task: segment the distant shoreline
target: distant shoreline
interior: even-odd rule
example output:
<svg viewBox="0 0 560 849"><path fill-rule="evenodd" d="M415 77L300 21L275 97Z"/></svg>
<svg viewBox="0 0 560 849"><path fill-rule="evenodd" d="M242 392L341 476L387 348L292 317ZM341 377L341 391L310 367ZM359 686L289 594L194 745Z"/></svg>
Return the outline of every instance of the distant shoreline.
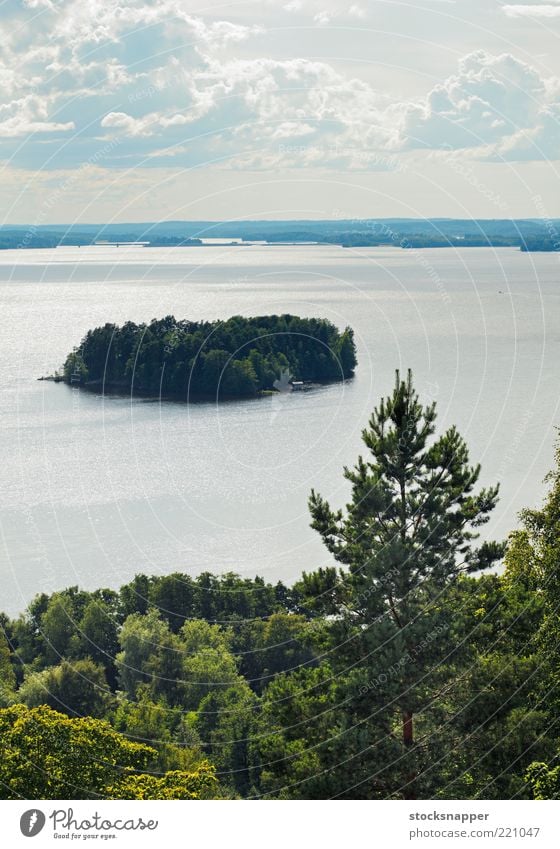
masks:
<svg viewBox="0 0 560 849"><path fill-rule="evenodd" d="M524 251L552 252L559 249L560 220L538 218L516 219L440 219L355 218L341 219L254 221L178 221L119 224L41 225L17 225L0 227L0 249L49 249L61 247L136 247L141 243L147 247L219 247L333 245L344 247L398 247L405 249L452 247L514 247Z"/></svg>
<svg viewBox="0 0 560 849"><path fill-rule="evenodd" d="M152 244L142 245L133 244L129 245L124 244L118 247L135 247L145 250L168 248L190 248L195 247L200 249L217 248L279 247L338 247L342 249L351 249L378 248L382 249L393 248L397 250L453 250L465 248L502 249L510 249L522 253L560 253L560 247L548 246L533 246L514 244L462 243L463 242L449 243L417 244L413 243L405 246L393 243L351 244L328 242L281 242L259 243L229 243L225 242L218 244L186 245L179 244L175 245ZM66 245L15 247L0 245L0 251L36 252L43 250L54 250L60 248L75 248L89 250L117 246L89 245Z"/></svg>

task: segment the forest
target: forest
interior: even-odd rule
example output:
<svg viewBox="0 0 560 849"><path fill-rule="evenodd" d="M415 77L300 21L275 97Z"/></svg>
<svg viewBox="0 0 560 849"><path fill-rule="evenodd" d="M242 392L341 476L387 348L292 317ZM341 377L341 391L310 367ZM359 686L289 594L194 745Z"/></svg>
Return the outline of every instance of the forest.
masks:
<svg viewBox="0 0 560 849"><path fill-rule="evenodd" d="M315 490L309 497L310 522L336 563L305 573L292 586L231 574L139 574L122 588L86 591L76 587L37 596L20 617L0 616L0 794L1 798L234 799L560 799L559 727L560 617L560 447L539 509L528 507L506 542L481 541L479 535L499 498L498 486L478 488L480 467L470 461L467 445L454 426L438 434L435 404L422 405L409 372L377 406L363 432L364 453L344 474L351 490L347 506L335 509Z"/></svg>
<svg viewBox="0 0 560 849"><path fill-rule="evenodd" d="M558 231L555 226L551 222L551 229L546 235L526 239L521 245L521 251L526 252L557 252L560 248L560 239L558 235Z"/></svg>
<svg viewBox="0 0 560 849"><path fill-rule="evenodd" d="M352 377L356 364L356 352L352 329L348 327L341 333L330 321L323 319L305 319L287 314L252 318L236 316L224 321L206 322L178 321L172 316L138 325L128 321L121 328L111 323L89 331L78 347L67 356L63 369L64 382L92 388L183 399L248 397L275 391L284 375L286 386L291 379L318 384L344 380Z"/></svg>

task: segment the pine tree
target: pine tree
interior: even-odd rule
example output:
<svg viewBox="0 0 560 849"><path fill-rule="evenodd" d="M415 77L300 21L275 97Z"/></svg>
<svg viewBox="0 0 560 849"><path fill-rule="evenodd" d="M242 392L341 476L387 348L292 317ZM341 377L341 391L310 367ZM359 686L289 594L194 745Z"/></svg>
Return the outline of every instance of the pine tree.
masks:
<svg viewBox="0 0 560 849"><path fill-rule="evenodd" d="M410 370L404 382L397 373L393 395L380 401L361 437L371 456L366 459L360 456L355 467L343 471L352 488L352 497L345 510L332 510L327 501L313 491L310 498L312 524L336 559L348 567L348 592L339 613L352 623L356 637L353 644L354 664L361 655L367 674L360 692L371 701L376 700L377 712L398 709L403 749L403 795L414 796L416 781L411 753L415 747L414 716L434 695L438 670L453 647L452 611L445 608L445 593L460 574L487 568L503 554L503 546L490 542L474 548L478 527L487 522L498 498L498 486L474 492L481 466L470 466L467 445L454 426L435 440L436 404L420 405Z"/></svg>

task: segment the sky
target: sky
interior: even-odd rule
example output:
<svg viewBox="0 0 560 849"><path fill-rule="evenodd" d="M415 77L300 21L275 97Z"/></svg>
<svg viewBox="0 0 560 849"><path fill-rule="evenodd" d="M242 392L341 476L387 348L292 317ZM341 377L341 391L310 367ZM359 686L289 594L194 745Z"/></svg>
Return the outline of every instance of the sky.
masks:
<svg viewBox="0 0 560 849"><path fill-rule="evenodd" d="M493 218L560 217L560 1L505 3L494 0L345 0L262 0L230 3L195 0L4 0L0 5L0 224L33 224L201 219L428 217Z"/></svg>

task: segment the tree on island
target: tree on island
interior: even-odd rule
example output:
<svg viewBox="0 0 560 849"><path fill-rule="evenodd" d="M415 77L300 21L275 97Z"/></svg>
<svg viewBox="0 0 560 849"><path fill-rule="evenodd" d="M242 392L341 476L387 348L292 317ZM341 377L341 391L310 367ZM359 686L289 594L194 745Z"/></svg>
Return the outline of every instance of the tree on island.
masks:
<svg viewBox="0 0 560 849"><path fill-rule="evenodd" d="M339 381L352 377L356 364L356 352L352 329L348 327L341 333L329 320L299 317L286 314L248 318L235 316L225 321L204 322L178 321L172 316L138 325L128 321L121 327L111 324L88 331L80 346L67 355L62 372L63 381L71 384L96 386L108 391L123 391L183 398L210 397L248 397L274 390L281 375L287 373L294 379L319 383Z"/></svg>
<svg viewBox="0 0 560 849"><path fill-rule="evenodd" d="M401 749L394 766L400 769L399 792L413 799L419 790L424 746L415 739L414 718L429 706L442 683L437 674L457 649L457 619L461 617L444 600L460 575L485 569L503 555L503 546L492 542L473 548L477 528L486 523L498 497L498 486L474 492L481 466L470 466L467 445L454 426L434 441L436 405L421 406L409 372L404 382L397 373L395 389L374 411L362 436L371 458L359 457L356 466L343 472L352 487L352 498L345 511L332 509L324 498L313 490L309 501L313 528L319 532L331 554L350 569L344 580L347 588L338 614L349 623L349 633L353 633L348 650L349 664L356 665L356 657L360 657L358 691L368 715L390 715L391 736L396 736L400 724Z"/></svg>

